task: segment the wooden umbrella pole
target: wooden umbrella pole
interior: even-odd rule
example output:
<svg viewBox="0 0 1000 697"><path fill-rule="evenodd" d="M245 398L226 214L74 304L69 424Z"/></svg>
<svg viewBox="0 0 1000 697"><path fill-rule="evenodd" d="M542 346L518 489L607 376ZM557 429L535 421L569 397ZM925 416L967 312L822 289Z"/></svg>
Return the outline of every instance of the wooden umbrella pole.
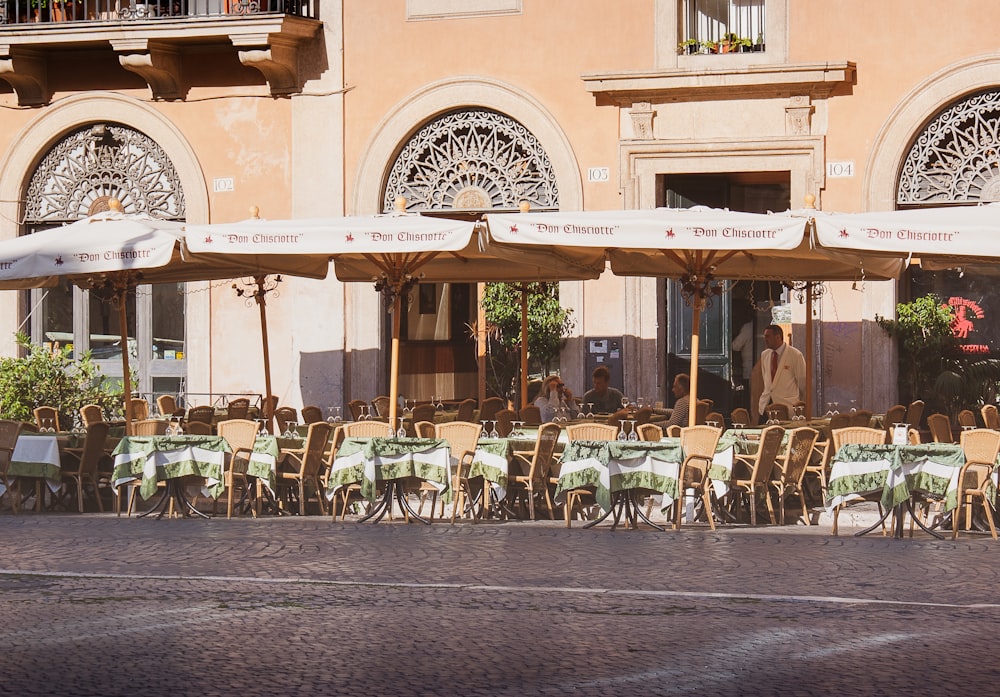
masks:
<svg viewBox="0 0 1000 697"><path fill-rule="evenodd" d="M390 380L389 429L395 432L396 427L396 418L398 403L399 346L401 326L402 288L397 288L393 296L392 320L391 356L390 369Z"/></svg>
<svg viewBox="0 0 1000 697"><path fill-rule="evenodd" d="M528 293L526 285L521 285L521 329L520 352L520 404L521 408L527 407L528 369L527 340L528 328Z"/></svg>
<svg viewBox="0 0 1000 697"><path fill-rule="evenodd" d="M698 388L698 367L700 332L700 321L701 307L705 299L699 295L695 295L692 304L692 325L691 348L689 404L688 425L693 427L697 422Z"/></svg>
<svg viewBox="0 0 1000 697"><path fill-rule="evenodd" d="M273 433L273 416L272 393L269 351L269 343L266 310L266 299L264 289L264 276L256 276L255 280L257 284L256 300L259 308L262 343L265 390L264 416L268 430Z"/></svg>
<svg viewBox="0 0 1000 697"><path fill-rule="evenodd" d="M127 304L128 287L124 285L115 290L119 307L119 318L121 334L122 348L123 378L123 392L126 435L133 435L131 395L132 389L131 382L128 337Z"/></svg>
<svg viewBox="0 0 1000 697"><path fill-rule="evenodd" d="M805 332L806 332L805 343L805 360L807 368L806 373L805 406L805 417L812 418L813 388L813 327L812 307L813 303L813 282L806 282L806 298L805 300L806 310Z"/></svg>

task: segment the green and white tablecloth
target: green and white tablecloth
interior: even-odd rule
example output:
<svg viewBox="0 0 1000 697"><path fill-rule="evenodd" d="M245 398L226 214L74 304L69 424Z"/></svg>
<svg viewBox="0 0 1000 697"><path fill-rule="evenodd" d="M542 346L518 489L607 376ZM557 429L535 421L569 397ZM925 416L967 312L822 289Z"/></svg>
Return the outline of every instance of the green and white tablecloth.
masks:
<svg viewBox="0 0 1000 697"><path fill-rule="evenodd" d="M443 492L447 492L451 481L451 459L447 440L432 438L347 438L338 450L332 466L328 482L327 496L331 499L340 487L360 482L362 495L370 501L376 500L377 482L409 477L415 477L427 481Z"/></svg>
<svg viewBox="0 0 1000 697"><path fill-rule="evenodd" d="M916 491L944 499L946 511L953 509L957 503L958 476L965 460L961 446L953 444L931 443L916 445L843 445L833 458L827 492L827 506L830 511L843 503L882 492L881 502L884 507L891 508L905 501Z"/></svg>
<svg viewBox="0 0 1000 697"><path fill-rule="evenodd" d="M198 476L206 479L206 493L216 499L224 489L223 471L226 454L232 451L225 439L217 436L174 435L168 436L124 437L114 451L114 467L112 479L116 492L121 484L137 479L141 480L140 493L145 500L153 496L160 481L187 476Z"/></svg>
<svg viewBox="0 0 1000 697"><path fill-rule="evenodd" d="M272 494L275 492L277 463L282 448L301 448L304 442L297 438L287 438L268 435L258 435L256 439L252 453L248 461L241 459L241 466L245 468L245 474L250 477L256 477Z"/></svg>
<svg viewBox="0 0 1000 697"><path fill-rule="evenodd" d="M51 433L29 433L19 434L8 468L8 477L41 478L45 480L48 487L52 492L58 491L62 485L61 479L60 438L64 438L64 446L75 447L82 438L71 438L69 433L62 436ZM0 481L0 496L5 492L9 483Z"/></svg>
<svg viewBox="0 0 1000 697"><path fill-rule="evenodd" d="M509 475L510 458L515 451L517 443L514 439L500 438L496 439L479 439L473 460L470 467L469 478L483 477L486 481L490 482L497 499L501 500L505 497Z"/></svg>
<svg viewBox="0 0 1000 697"><path fill-rule="evenodd" d="M664 509L678 497L678 483L680 463L684 460L679 439L668 439L658 442L634 441L595 441L579 440L569 442L564 450L556 493L556 499L561 502L567 490L589 486L595 487L596 500L603 510L610 510L612 496L615 492L631 489L645 489L663 493Z"/></svg>

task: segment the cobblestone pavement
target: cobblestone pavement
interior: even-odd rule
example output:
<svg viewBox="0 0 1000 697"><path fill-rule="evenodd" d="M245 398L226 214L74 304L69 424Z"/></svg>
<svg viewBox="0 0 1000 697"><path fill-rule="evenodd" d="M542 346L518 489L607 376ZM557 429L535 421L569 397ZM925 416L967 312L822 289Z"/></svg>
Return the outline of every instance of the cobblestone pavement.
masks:
<svg viewBox="0 0 1000 697"><path fill-rule="evenodd" d="M950 692L994 694L1000 671L989 650L1000 618L998 544L980 536L951 541L831 537L827 528L684 530L677 532L566 529L555 523L368 525L317 518L177 520L138 520L108 515L0 515L0 694L23 695L705 695L926 695Z"/></svg>

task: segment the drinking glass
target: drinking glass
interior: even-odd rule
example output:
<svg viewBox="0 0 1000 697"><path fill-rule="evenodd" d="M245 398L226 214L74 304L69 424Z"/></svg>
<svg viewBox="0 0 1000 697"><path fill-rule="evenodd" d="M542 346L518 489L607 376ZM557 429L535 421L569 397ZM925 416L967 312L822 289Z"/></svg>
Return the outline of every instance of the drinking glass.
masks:
<svg viewBox="0 0 1000 697"><path fill-rule="evenodd" d="M586 417L591 419L594 417L593 410L593 403L586 403Z"/></svg>
<svg viewBox="0 0 1000 697"><path fill-rule="evenodd" d="M833 415L839 414L839 402L835 401L832 404Z"/></svg>
<svg viewBox="0 0 1000 697"><path fill-rule="evenodd" d="M852 399L850 403L851 403L850 413L854 414L857 410L857 400Z"/></svg>
<svg viewBox="0 0 1000 697"><path fill-rule="evenodd" d="M624 424L628 422L623 421L621 426L619 427L619 431L617 436L617 440L624 441L628 438Z"/></svg>
<svg viewBox="0 0 1000 697"><path fill-rule="evenodd" d="M361 413L360 416L360 420L371 420L370 407L366 405L362 405L360 408Z"/></svg>
<svg viewBox="0 0 1000 697"><path fill-rule="evenodd" d="M493 427L490 433L490 437L493 439L499 438L499 433L497 429L498 421L493 419Z"/></svg>
<svg viewBox="0 0 1000 697"><path fill-rule="evenodd" d="M622 407L623 409L627 409L629 405L629 399L626 397L622 397L621 402Z"/></svg>
<svg viewBox="0 0 1000 697"><path fill-rule="evenodd" d="M714 420L709 420L711 421L706 421L706 425L713 427L718 427L718 422Z"/></svg>
<svg viewBox="0 0 1000 697"><path fill-rule="evenodd" d="M631 420L627 422L631 424L631 429L628 440L632 441L637 441L639 440L637 432L637 420Z"/></svg>
<svg viewBox="0 0 1000 697"><path fill-rule="evenodd" d="M482 428L480 435L480 439L486 439L490 437L489 428L488 430L487 424L490 422L487 420L481 420Z"/></svg>
<svg viewBox="0 0 1000 697"><path fill-rule="evenodd" d="M398 427L394 435L399 438L405 438L407 434L404 425L404 417L400 416L401 417L397 417L398 423Z"/></svg>

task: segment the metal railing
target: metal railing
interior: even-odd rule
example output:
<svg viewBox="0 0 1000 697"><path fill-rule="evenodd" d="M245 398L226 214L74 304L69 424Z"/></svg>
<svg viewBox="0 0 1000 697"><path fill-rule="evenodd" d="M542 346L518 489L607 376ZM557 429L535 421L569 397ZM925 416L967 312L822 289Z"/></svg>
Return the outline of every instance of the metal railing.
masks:
<svg viewBox="0 0 1000 697"><path fill-rule="evenodd" d="M245 17L260 13L277 13L314 19L318 18L318 0L158 0L142 3L125 0L0 0L0 24L47 24L73 22L152 22L199 17Z"/></svg>
<svg viewBox="0 0 1000 697"><path fill-rule="evenodd" d="M765 46L765 0L684 0L682 17L683 21L679 50L683 53L717 53L763 51Z"/></svg>

